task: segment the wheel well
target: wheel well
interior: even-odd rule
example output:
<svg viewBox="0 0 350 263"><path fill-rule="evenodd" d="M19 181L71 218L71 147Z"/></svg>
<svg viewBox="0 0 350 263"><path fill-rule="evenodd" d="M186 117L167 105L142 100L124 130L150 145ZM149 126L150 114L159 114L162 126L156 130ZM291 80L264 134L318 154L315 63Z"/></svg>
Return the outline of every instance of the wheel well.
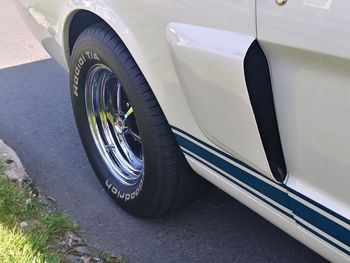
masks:
<svg viewBox="0 0 350 263"><path fill-rule="evenodd" d="M102 22L105 23L105 21L98 16L91 12L85 10L81 10L77 12L73 15L73 16L69 26L68 37L69 51L69 55L71 55L74 45L78 37L85 29L94 24Z"/></svg>

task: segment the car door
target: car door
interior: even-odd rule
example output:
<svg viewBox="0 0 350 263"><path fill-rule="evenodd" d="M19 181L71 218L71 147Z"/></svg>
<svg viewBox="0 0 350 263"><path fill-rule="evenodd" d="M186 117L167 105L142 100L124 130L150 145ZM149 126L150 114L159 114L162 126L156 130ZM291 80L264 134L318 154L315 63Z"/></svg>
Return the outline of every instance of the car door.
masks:
<svg viewBox="0 0 350 263"><path fill-rule="evenodd" d="M288 173L287 187L293 200L297 200L307 205L304 210L299 207L293 207L296 220L310 230L335 244L345 251L349 251L349 240L350 196L349 192L350 178L350 117L350 17L348 13L350 6L350 1L316 0L290 0L286 1L264 0L257 0L257 37L268 59L270 68L273 92L278 124ZM311 207L315 212L307 211Z"/></svg>

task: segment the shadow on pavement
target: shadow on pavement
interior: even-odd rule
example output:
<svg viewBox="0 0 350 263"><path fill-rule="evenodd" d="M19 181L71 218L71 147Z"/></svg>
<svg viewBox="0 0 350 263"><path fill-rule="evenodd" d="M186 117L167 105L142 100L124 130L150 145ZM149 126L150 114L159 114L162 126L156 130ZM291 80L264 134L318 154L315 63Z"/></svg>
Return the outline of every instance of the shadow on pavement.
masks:
<svg viewBox="0 0 350 263"><path fill-rule="evenodd" d="M47 194L57 198L59 207L69 213L81 226L90 241L103 248L125 256L131 262L287 262L324 262L324 260L304 246L265 220L218 189L214 188L206 195L179 213L157 221L143 221L132 217L125 213L112 202L97 181L84 153L75 126L71 109L67 74L51 59L40 61L0 70L0 137L17 151L34 182Z"/></svg>

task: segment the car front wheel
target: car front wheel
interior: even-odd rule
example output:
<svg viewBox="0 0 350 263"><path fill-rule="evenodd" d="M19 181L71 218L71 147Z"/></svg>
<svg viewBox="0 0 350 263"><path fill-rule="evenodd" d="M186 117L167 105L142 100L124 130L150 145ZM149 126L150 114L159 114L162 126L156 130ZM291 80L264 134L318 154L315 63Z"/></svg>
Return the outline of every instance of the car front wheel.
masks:
<svg viewBox="0 0 350 263"><path fill-rule="evenodd" d="M103 24L96 24L84 30L78 38L73 48L70 65L70 79L72 103L76 122L84 148L93 167L104 188L119 205L133 215L146 218L160 216L179 207L193 198L196 192L203 184L202 180L191 170L178 146L168 123L151 89L130 53L119 37L107 26Z"/></svg>

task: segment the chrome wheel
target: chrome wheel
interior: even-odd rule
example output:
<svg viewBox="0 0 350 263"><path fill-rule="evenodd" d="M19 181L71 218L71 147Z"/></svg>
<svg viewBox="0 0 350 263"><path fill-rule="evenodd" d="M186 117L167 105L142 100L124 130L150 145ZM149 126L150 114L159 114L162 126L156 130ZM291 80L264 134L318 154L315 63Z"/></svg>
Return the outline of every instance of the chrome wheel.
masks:
<svg viewBox="0 0 350 263"><path fill-rule="evenodd" d="M97 64L88 71L85 86L85 101L89 124L95 143L104 162L115 178L124 185L129 186L137 184L144 174L144 160L142 143L137 124L132 107L124 91L121 83L112 72L109 68L101 64Z"/></svg>

